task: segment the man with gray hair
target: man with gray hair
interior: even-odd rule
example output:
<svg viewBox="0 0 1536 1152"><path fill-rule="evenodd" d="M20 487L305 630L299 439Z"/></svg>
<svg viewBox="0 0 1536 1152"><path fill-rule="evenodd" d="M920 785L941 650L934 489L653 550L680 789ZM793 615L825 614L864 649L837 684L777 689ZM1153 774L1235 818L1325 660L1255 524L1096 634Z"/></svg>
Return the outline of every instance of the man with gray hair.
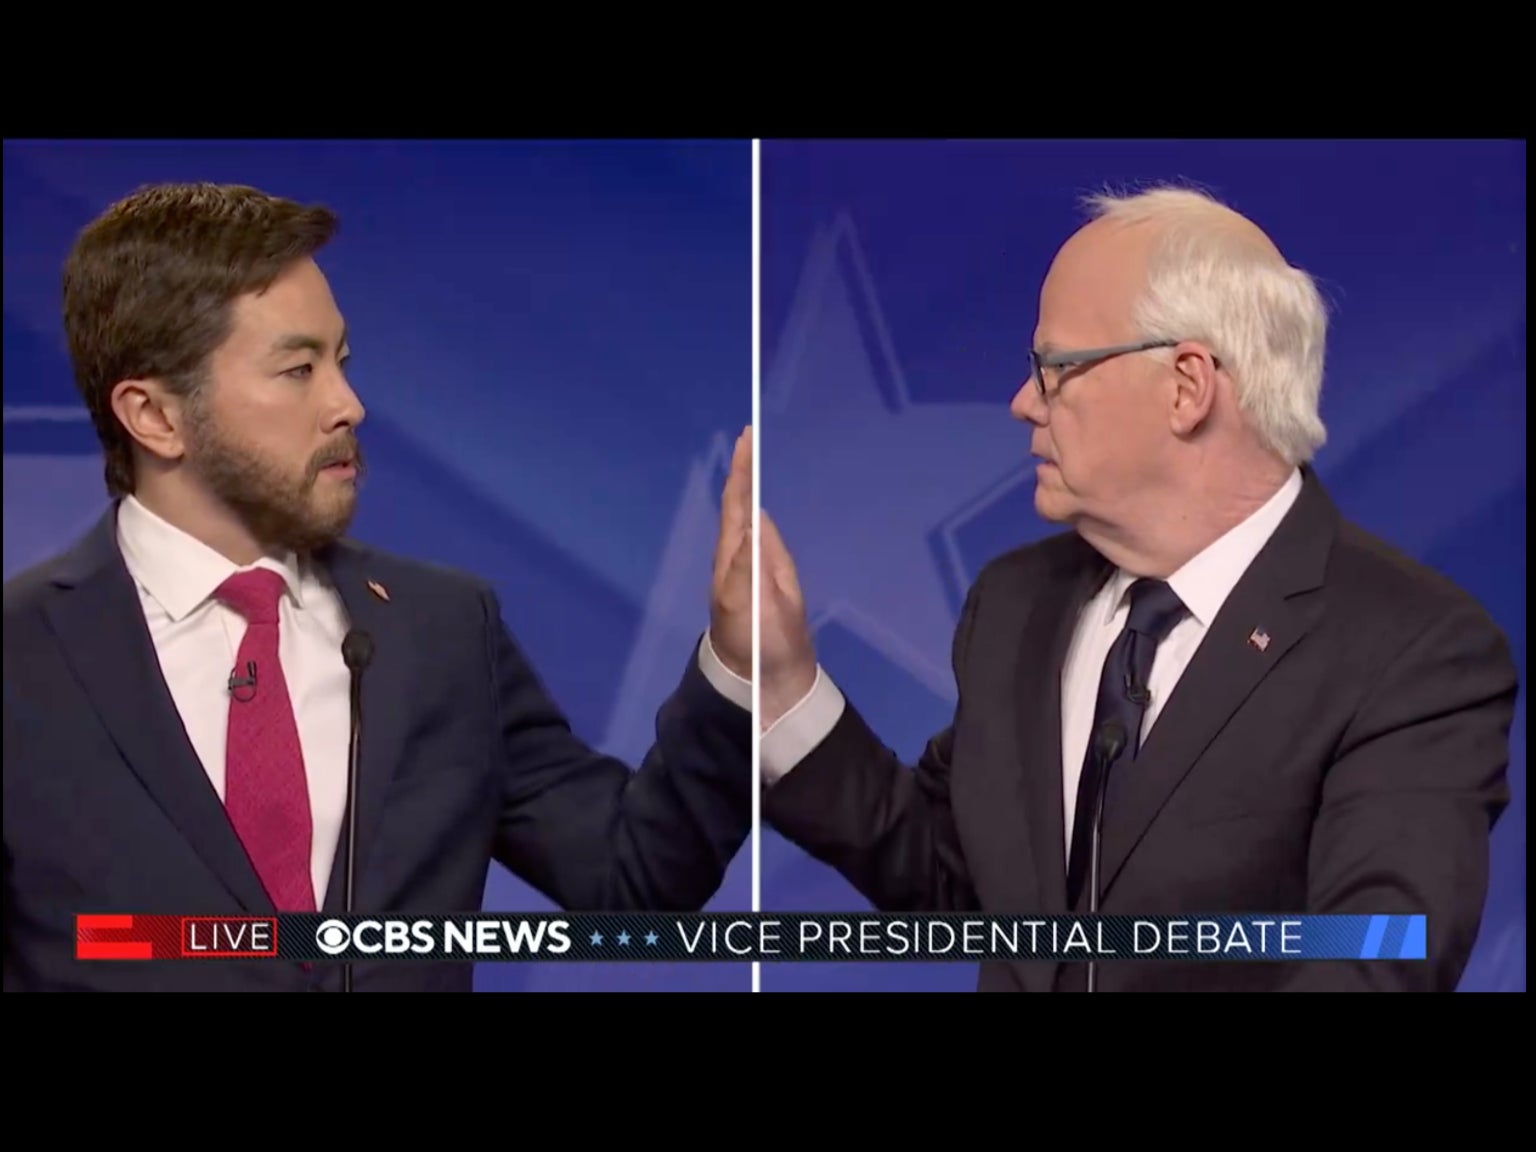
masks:
<svg viewBox="0 0 1536 1152"><path fill-rule="evenodd" d="M1166 187L1132 196L1093 198L1093 219L1060 248L1042 288L1030 372L1011 408L1031 428L1039 514L1072 530L995 558L971 586L952 645L958 700L952 724L930 741L914 771L905 769L816 662L792 559L766 514L762 516L762 754L764 822L844 876L880 910L1012 914L1425 914L1428 961L1307 963L986 962L981 991L1166 991L1454 990L1477 937L1487 885L1490 828L1509 801L1505 770L1518 680L1505 637L1470 596L1340 517L1309 463L1326 436L1318 414L1327 314L1314 284L1251 222L1201 193Z"/></svg>

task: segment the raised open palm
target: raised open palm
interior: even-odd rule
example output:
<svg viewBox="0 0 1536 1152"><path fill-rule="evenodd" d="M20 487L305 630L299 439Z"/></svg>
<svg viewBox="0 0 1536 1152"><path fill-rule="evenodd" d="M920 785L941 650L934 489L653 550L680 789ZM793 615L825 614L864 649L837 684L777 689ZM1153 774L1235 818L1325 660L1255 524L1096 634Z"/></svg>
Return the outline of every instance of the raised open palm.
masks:
<svg viewBox="0 0 1536 1152"><path fill-rule="evenodd" d="M760 530L760 559L763 575L760 609L762 657L761 726L770 726L809 692L815 684L816 658L808 627L806 609L794 562L775 525L766 512L760 509L758 515Z"/></svg>
<svg viewBox="0 0 1536 1152"><path fill-rule="evenodd" d="M752 678L752 466L753 450L752 431L749 427L738 436L722 493L720 528L713 568L710 637L715 651L727 668L744 679Z"/></svg>
<svg viewBox="0 0 1536 1152"><path fill-rule="evenodd" d="M762 570L761 617L762 724L770 724L802 698L815 683L816 661L807 626L806 612L793 561L770 517L759 509L753 517L752 476L755 441L751 427L738 436L722 495L721 524L714 566L711 612L711 640L720 659L736 674L749 679L752 674L752 539L754 518L760 533L760 561Z"/></svg>

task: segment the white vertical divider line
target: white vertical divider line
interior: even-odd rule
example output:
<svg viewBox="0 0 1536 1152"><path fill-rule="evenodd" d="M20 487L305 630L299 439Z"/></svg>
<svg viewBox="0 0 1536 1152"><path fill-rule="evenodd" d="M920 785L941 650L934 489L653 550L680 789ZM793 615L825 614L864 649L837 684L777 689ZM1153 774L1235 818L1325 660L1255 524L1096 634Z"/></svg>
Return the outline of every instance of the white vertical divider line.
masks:
<svg viewBox="0 0 1536 1152"><path fill-rule="evenodd" d="M762 911L761 750L758 718L761 712L761 544L758 526L761 497L762 436L761 415L761 139L752 140L752 348L752 534L752 715L752 909L755 914ZM761 961L754 960L751 965L753 994L761 992Z"/></svg>

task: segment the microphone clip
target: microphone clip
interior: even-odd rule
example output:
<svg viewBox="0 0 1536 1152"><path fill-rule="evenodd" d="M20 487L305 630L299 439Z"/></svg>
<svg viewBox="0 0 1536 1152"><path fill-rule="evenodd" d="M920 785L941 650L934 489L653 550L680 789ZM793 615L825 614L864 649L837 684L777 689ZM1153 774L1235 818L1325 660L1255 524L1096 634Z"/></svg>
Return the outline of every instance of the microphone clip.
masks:
<svg viewBox="0 0 1536 1152"><path fill-rule="evenodd" d="M1151 693L1147 686L1135 683L1132 673L1127 673L1124 682L1125 695L1128 701L1138 707L1145 707L1151 701Z"/></svg>
<svg viewBox="0 0 1536 1152"><path fill-rule="evenodd" d="M255 698L257 687L257 667L255 661L247 661L245 668L245 675L241 676L238 669L234 670L229 677L227 688L232 698L236 701L242 703L249 702Z"/></svg>

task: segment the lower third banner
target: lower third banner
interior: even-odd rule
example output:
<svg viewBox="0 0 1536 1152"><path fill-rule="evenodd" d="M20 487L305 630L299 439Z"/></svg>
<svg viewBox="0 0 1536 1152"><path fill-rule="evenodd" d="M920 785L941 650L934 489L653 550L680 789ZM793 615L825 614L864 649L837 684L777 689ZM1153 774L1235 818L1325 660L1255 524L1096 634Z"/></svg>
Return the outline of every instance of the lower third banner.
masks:
<svg viewBox="0 0 1536 1152"><path fill-rule="evenodd" d="M1037 917L959 915L706 913L698 914L475 914L420 916L328 916L313 914L258 916L81 915L77 919L77 958L107 961L258 959L297 961L461 960L467 962L571 961L824 962L830 961L1129 960L1247 961L1423 960L1426 953L1426 918L1421 915L1276 915Z"/></svg>

